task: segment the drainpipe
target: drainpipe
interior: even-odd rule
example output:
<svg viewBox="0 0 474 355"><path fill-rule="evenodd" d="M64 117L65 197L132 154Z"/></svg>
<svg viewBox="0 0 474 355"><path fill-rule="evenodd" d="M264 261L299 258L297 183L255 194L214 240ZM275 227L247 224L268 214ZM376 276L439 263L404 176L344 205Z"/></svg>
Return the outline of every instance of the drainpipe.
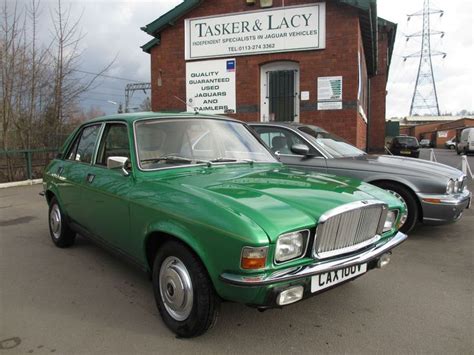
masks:
<svg viewBox="0 0 474 355"><path fill-rule="evenodd" d="M371 113L371 80L368 76L367 83L368 81L367 97L368 95L367 101L368 99L367 110L367 119L366 138L366 152L369 153L369 148L371 143L369 133L370 133Z"/></svg>

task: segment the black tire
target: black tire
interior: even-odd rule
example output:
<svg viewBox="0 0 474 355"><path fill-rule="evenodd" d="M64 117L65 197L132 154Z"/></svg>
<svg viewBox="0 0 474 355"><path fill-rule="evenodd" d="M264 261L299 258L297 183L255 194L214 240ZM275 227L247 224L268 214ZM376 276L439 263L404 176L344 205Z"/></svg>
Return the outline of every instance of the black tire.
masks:
<svg viewBox="0 0 474 355"><path fill-rule="evenodd" d="M460 155L461 153L457 147L456 150L457 155Z"/></svg>
<svg viewBox="0 0 474 355"><path fill-rule="evenodd" d="M69 247L73 245L75 241L76 233L70 228L58 202L55 196L51 200L49 205L48 222L50 234L52 240L55 245L60 248L65 248Z"/></svg>
<svg viewBox="0 0 474 355"><path fill-rule="evenodd" d="M185 245L177 241L168 241L158 251L154 261L152 279L155 299L159 312L166 326L175 333L177 337L188 338L195 337L203 334L211 328L216 323L219 311L220 300L215 291L206 269L198 257ZM178 285L185 285L187 276L191 279L191 289L185 292L186 286L173 288L177 276L179 281ZM174 302L173 297L181 301L178 306L171 304ZM185 276L181 274L185 271L189 274ZM189 296L180 297L181 293ZM160 277L163 283L160 288ZM182 305L187 303L188 307ZM183 265L186 270L182 269Z"/></svg>
<svg viewBox="0 0 474 355"><path fill-rule="evenodd" d="M454 150L455 148L455 146L451 145L449 147L450 150Z"/></svg>
<svg viewBox="0 0 474 355"><path fill-rule="evenodd" d="M393 194L397 197L402 199L405 204L408 211L408 215L406 220L400 229L400 231L406 234L413 230L418 221L420 212L418 204L414 195L408 188L400 184L392 182L379 182L374 184L375 185Z"/></svg>

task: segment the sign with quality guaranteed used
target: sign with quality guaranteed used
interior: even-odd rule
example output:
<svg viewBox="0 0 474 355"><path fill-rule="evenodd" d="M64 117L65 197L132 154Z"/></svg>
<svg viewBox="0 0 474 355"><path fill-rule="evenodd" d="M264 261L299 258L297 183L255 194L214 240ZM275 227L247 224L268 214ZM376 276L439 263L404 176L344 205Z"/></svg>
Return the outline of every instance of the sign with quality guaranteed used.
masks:
<svg viewBox="0 0 474 355"><path fill-rule="evenodd" d="M299 6L283 7L266 10L227 14L201 18L185 19L185 60L244 55L252 55L264 53L282 52L325 49L326 26L326 11L325 3L319 3L307 6Z"/></svg>
<svg viewBox="0 0 474 355"><path fill-rule="evenodd" d="M236 64L235 59L222 59L217 60L190 62L186 64L186 88L188 112L195 112L217 114L231 113L236 111L236 82L235 78Z"/></svg>

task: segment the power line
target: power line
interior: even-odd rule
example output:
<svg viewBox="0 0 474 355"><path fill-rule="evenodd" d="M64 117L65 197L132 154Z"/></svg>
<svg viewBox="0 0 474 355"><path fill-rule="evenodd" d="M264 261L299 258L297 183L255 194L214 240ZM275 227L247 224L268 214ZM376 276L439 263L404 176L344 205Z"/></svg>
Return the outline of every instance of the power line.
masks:
<svg viewBox="0 0 474 355"><path fill-rule="evenodd" d="M81 70L76 69L72 70L81 73L103 77L117 80L121 80L130 82L134 82L139 83L139 81L132 79L131 79L120 77L113 76L99 73L95 73Z"/></svg>

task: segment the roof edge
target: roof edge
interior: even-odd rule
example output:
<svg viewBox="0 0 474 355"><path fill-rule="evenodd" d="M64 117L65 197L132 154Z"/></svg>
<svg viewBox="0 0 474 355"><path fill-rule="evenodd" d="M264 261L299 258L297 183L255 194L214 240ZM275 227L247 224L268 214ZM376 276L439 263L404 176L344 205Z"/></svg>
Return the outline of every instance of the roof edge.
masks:
<svg viewBox="0 0 474 355"><path fill-rule="evenodd" d="M161 30L170 25L173 25L176 21L178 19L199 5L204 0L185 0L174 8L161 16L154 21L141 28L142 30L151 35L154 36L160 32Z"/></svg>
<svg viewBox="0 0 474 355"><path fill-rule="evenodd" d="M379 20L378 24L381 28L382 25L388 29L387 34L388 32L388 48L387 69L387 74L388 74L392 59L393 55L395 42L397 33L398 26L399 25L395 23L380 17L377 19Z"/></svg>
<svg viewBox="0 0 474 355"><path fill-rule="evenodd" d="M161 40L161 38L158 34L158 36L154 38L142 46L139 48L141 48L143 52L145 52L149 54L151 53L151 49L155 46L160 44Z"/></svg>

